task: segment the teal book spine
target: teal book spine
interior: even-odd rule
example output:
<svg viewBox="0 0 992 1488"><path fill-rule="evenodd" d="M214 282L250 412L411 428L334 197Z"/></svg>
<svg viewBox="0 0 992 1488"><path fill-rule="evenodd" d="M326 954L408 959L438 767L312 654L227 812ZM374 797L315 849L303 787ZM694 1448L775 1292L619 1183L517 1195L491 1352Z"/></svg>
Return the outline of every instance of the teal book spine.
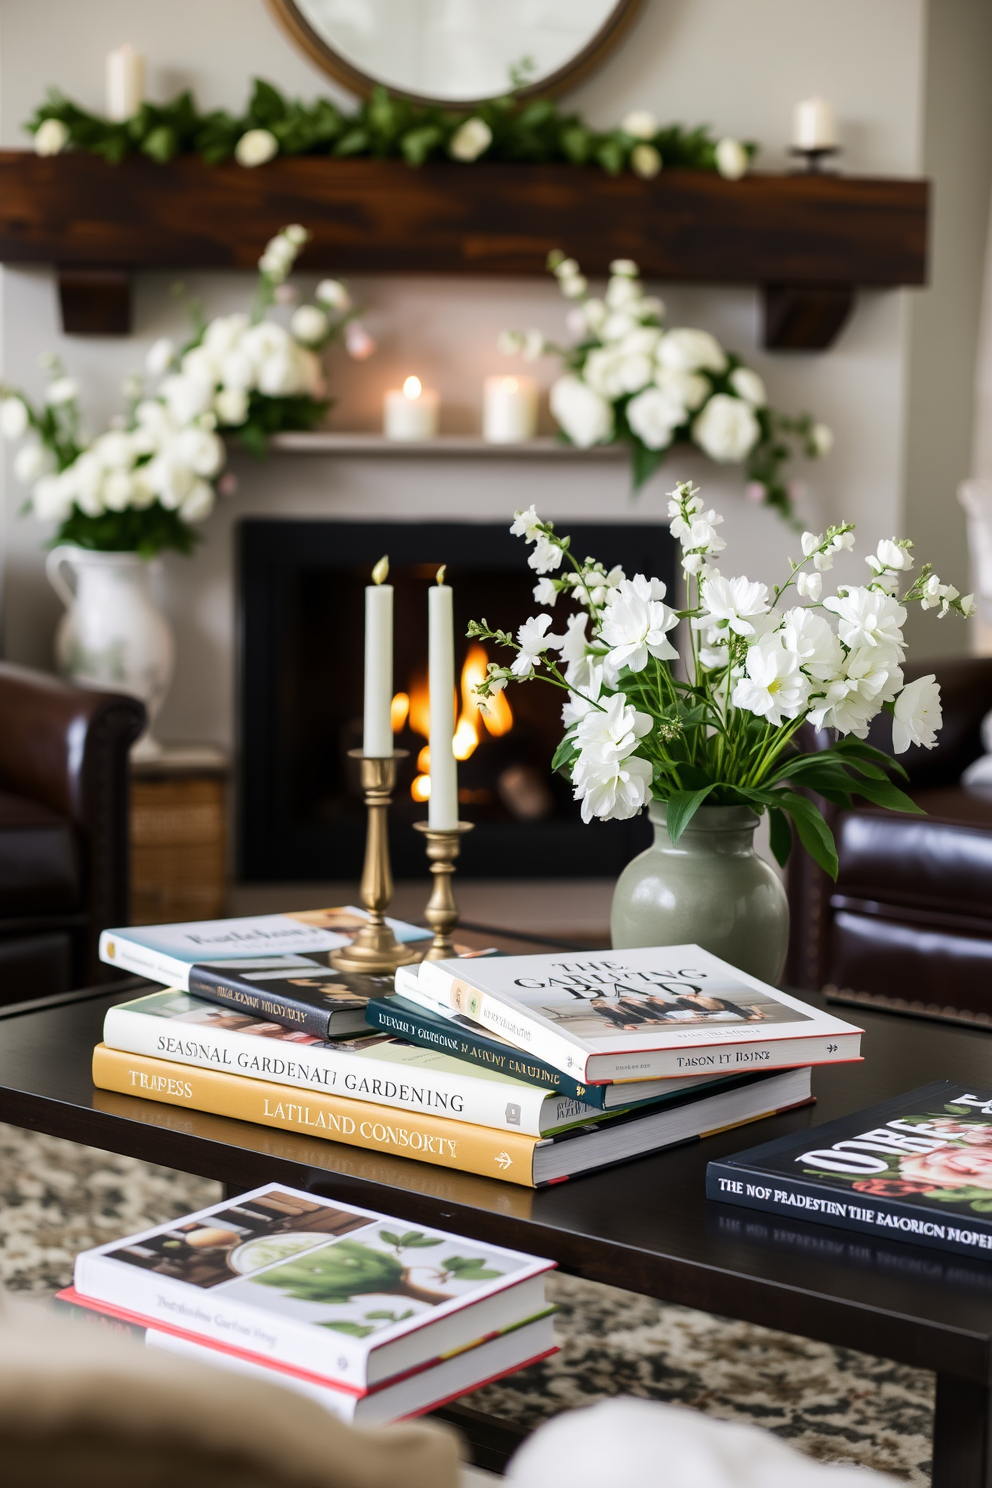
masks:
<svg viewBox="0 0 992 1488"><path fill-rule="evenodd" d="M586 1085L543 1061L510 1046L470 1026L465 1021L435 1016L398 996L390 996L370 999L365 1010L366 1023L419 1046L441 1051L449 1055L604 1110L607 1090L606 1085Z"/></svg>

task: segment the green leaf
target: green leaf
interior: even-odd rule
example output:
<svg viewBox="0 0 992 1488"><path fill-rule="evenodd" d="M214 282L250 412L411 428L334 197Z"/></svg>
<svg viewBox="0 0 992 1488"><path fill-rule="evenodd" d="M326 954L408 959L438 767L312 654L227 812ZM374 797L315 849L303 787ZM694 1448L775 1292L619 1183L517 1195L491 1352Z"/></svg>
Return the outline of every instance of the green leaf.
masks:
<svg viewBox="0 0 992 1488"><path fill-rule="evenodd" d="M649 449L639 441L634 441L631 446L632 477L633 489L635 493L650 479L663 461L666 450L653 450Z"/></svg>
<svg viewBox="0 0 992 1488"><path fill-rule="evenodd" d="M370 1325L364 1325L349 1321L341 1321L339 1322L324 1322L317 1325L330 1330L358 1338L365 1338L375 1331L374 1327Z"/></svg>
<svg viewBox="0 0 992 1488"><path fill-rule="evenodd" d="M397 1247L401 1247L403 1243L400 1237L391 1231L380 1230L380 1238L389 1244Z"/></svg>
<svg viewBox="0 0 992 1488"><path fill-rule="evenodd" d="M851 793L860 795L875 804L894 810L917 815L926 815L925 811L898 787L888 779L882 780L853 780L849 786Z"/></svg>
<svg viewBox="0 0 992 1488"><path fill-rule="evenodd" d="M836 880L838 872L838 861L833 836L820 811L807 798L792 792L786 792L780 796L780 805L792 815L801 842L817 864L832 878Z"/></svg>
<svg viewBox="0 0 992 1488"><path fill-rule="evenodd" d="M501 1271L486 1267L484 1258L467 1258L455 1256L442 1261L443 1268L454 1277L461 1280L474 1280L493 1279L503 1275Z"/></svg>
<svg viewBox="0 0 992 1488"><path fill-rule="evenodd" d="M780 866L785 867L791 854L792 844L792 835L786 815L782 810L772 806L769 810L769 833L770 845L772 852Z"/></svg>
<svg viewBox="0 0 992 1488"><path fill-rule="evenodd" d="M579 751L573 735L569 733L564 736L557 747L551 765L552 771L569 775L569 767Z"/></svg>
<svg viewBox="0 0 992 1488"><path fill-rule="evenodd" d="M413 166L421 166L429 155L443 140L443 132L438 125L428 125L405 132L400 141L400 148L407 163Z"/></svg>
<svg viewBox="0 0 992 1488"><path fill-rule="evenodd" d="M430 1248L446 1243L440 1238L432 1238L424 1236L421 1232L413 1232L403 1237L402 1248Z"/></svg>
<svg viewBox="0 0 992 1488"><path fill-rule="evenodd" d="M678 791L669 796L666 805L666 819L669 836L672 844L676 844L696 812L708 796L717 786L709 785L692 791Z"/></svg>

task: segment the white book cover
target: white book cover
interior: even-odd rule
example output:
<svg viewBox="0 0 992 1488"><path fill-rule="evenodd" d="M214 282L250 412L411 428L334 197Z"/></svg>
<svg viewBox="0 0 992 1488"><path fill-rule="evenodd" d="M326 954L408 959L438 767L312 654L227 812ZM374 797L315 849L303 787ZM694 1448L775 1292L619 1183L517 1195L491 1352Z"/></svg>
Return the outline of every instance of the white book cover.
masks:
<svg viewBox="0 0 992 1488"><path fill-rule="evenodd" d="M589 1082L725 1073L858 1059L862 1030L766 984L695 945L423 962L418 972L418 988L445 1010L468 1017L518 1046Z"/></svg>
<svg viewBox="0 0 992 1488"><path fill-rule="evenodd" d="M327 1041L217 1004L212 1004L173 988L109 1008L104 1019L104 1042L112 1048L288 1085L354 1097L392 1107L448 1117L475 1125L542 1136L571 1126L605 1119L606 1111L433 1049L418 1047L384 1032Z"/></svg>
<svg viewBox="0 0 992 1488"><path fill-rule="evenodd" d="M107 929L101 932L99 954L104 962L163 983L188 989L190 968L199 965L259 973L274 979L297 967L313 970L303 958L309 953L329 952L350 942L367 917L363 910L348 906L314 910L198 922ZM405 922L389 919L388 923L401 943L429 938L430 932Z"/></svg>
<svg viewBox="0 0 992 1488"><path fill-rule="evenodd" d="M543 1276L555 1263L427 1227L415 1227L379 1213L271 1183L177 1220L81 1253L75 1261L74 1286L79 1294L326 1377L358 1393L426 1367L441 1357L546 1311Z"/></svg>

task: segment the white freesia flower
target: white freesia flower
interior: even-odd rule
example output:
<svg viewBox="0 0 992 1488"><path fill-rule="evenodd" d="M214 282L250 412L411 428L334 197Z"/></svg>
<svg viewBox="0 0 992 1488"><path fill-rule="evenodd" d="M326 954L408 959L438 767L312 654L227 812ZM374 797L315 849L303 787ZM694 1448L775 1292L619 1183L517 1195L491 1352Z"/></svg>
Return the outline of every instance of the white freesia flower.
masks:
<svg viewBox="0 0 992 1488"><path fill-rule="evenodd" d="M665 585L658 579L649 579L638 573L633 579L621 581L613 591L601 623L600 637L610 649L605 661L605 676L612 685L624 667L635 672L643 670L650 655L660 660L675 659L678 653L667 637L669 632L678 624L678 615L663 602L666 592Z"/></svg>
<svg viewBox="0 0 992 1488"><path fill-rule="evenodd" d="M652 385L638 393L627 406L627 420L631 429L647 448L654 450L666 448L672 441L675 429L685 422L687 415L686 407L661 388Z"/></svg>
<svg viewBox="0 0 992 1488"><path fill-rule="evenodd" d="M547 650L559 648L564 638L548 633L553 618L547 614L541 614L526 621L518 628L517 641L520 648L511 666L512 673L519 678L531 676Z"/></svg>
<svg viewBox="0 0 992 1488"><path fill-rule="evenodd" d="M649 762L633 756L638 743L652 728L651 718L628 705L621 694L614 694L604 708L590 708L575 727L579 753L572 770L575 799L581 801L582 820L589 822L594 817L604 820L629 818L637 813L649 799L652 769Z"/></svg>
<svg viewBox="0 0 992 1488"><path fill-rule="evenodd" d="M556 570L561 564L563 560L563 553L561 548L545 535L539 534L535 540L534 548L528 558L528 565L538 573L545 574Z"/></svg>
<svg viewBox="0 0 992 1488"><path fill-rule="evenodd" d="M23 484L32 485L41 478L49 474L54 468L55 460L51 452L39 443L33 442L22 447L14 458L13 466L15 475Z"/></svg>
<svg viewBox="0 0 992 1488"><path fill-rule="evenodd" d="M870 588L857 586L845 591L842 595L827 597L823 606L838 616L838 634L845 645L852 648L884 646L894 647L901 659L904 653L904 641L901 628L906 621L907 611L893 598Z"/></svg>
<svg viewBox="0 0 992 1488"><path fill-rule="evenodd" d="M637 303L642 297L641 287L637 279L625 274L614 274L609 281L605 295L605 304L612 310L624 310Z"/></svg>
<svg viewBox="0 0 992 1488"><path fill-rule="evenodd" d="M161 377L167 372L176 354L176 349L171 339L167 337L160 337L154 341L146 354L144 363L147 373L153 377Z"/></svg>
<svg viewBox="0 0 992 1488"><path fill-rule="evenodd" d="M692 425L692 438L709 457L720 463L735 463L744 459L760 437L760 427L751 406L741 399L719 393L710 398Z"/></svg>
<svg viewBox="0 0 992 1488"><path fill-rule="evenodd" d="M248 397L245 389L234 387L225 387L218 392L214 401L214 409L221 424L226 426L237 427L246 421L248 413Z"/></svg>
<svg viewBox="0 0 992 1488"><path fill-rule="evenodd" d="M267 129L257 128L248 131L240 137L235 147L234 155L237 163L245 167L256 167L268 162L278 153L279 145L275 135Z"/></svg>
<svg viewBox="0 0 992 1488"><path fill-rule="evenodd" d="M799 662L809 675L819 681L827 681L839 673L844 661L844 652L836 635L825 619L811 610L796 606L785 614L781 633L785 644L797 657Z"/></svg>
<svg viewBox="0 0 992 1488"><path fill-rule="evenodd" d="M586 632L588 617L583 611L569 617L566 624L566 631L561 646L561 658L567 669L584 661L587 655L588 647ZM572 676L567 679L573 681Z"/></svg>
<svg viewBox="0 0 992 1488"><path fill-rule="evenodd" d="M767 393L765 385L761 377L751 369L744 367L738 367L730 375L731 386L741 399L755 407L763 407L767 405Z"/></svg>
<svg viewBox="0 0 992 1488"><path fill-rule="evenodd" d="M58 406L74 401L78 396L78 385L73 378L65 376L56 379L50 383L46 391L45 400L50 406Z"/></svg>
<svg viewBox="0 0 992 1488"><path fill-rule="evenodd" d="M904 753L912 744L932 750L936 743L936 736L942 724L940 689L933 674L929 674L907 684L895 700L892 732L894 753Z"/></svg>
<svg viewBox="0 0 992 1488"><path fill-rule="evenodd" d="M715 530L717 526L723 524L724 518L711 510L694 519L689 529L685 543L686 547L693 550L700 550L707 554L715 556L726 548L726 542Z"/></svg>
<svg viewBox="0 0 992 1488"><path fill-rule="evenodd" d="M533 592L533 599L538 604L554 607L558 596L558 591L554 581L543 576L535 586Z"/></svg>
<svg viewBox="0 0 992 1488"><path fill-rule="evenodd" d="M746 673L737 683L733 693L733 704L762 717L774 725L796 718L804 709L811 684L802 671L796 653L785 645L782 634L778 632L762 637L749 647L745 661Z"/></svg>
<svg viewBox="0 0 992 1488"><path fill-rule="evenodd" d="M340 281L335 279L326 279L318 283L315 292L315 298L326 307L339 313L344 313L350 308L352 303L350 294L345 285Z"/></svg>
<svg viewBox="0 0 992 1488"><path fill-rule="evenodd" d="M811 431L810 440L815 453L819 457L825 457L831 450L834 443L834 435L831 429L823 423L815 423Z"/></svg>
<svg viewBox="0 0 992 1488"><path fill-rule="evenodd" d="M640 109L628 112L623 119L620 126L623 131L635 139L644 140L650 140L658 133L659 124L655 115L648 110Z"/></svg>
<svg viewBox="0 0 992 1488"><path fill-rule="evenodd" d="M9 396L0 401L0 430L5 438L14 440L22 437L28 428L29 422L27 407L21 398L17 396Z"/></svg>
<svg viewBox="0 0 992 1488"><path fill-rule="evenodd" d="M40 521L60 523L64 522L72 512L73 500L71 492L61 476L47 475L38 481L32 493L32 506L35 515Z"/></svg>
<svg viewBox="0 0 992 1488"><path fill-rule="evenodd" d="M586 327L595 335L599 334L608 316L608 310L604 300L596 297L588 297L579 309L584 318Z"/></svg>
<svg viewBox="0 0 992 1488"><path fill-rule="evenodd" d="M576 690L569 693L562 708L562 720L566 728L570 728L592 710L601 697L603 681L603 666L595 658L588 656L581 661L571 663L565 674L570 686Z"/></svg>
<svg viewBox="0 0 992 1488"><path fill-rule="evenodd" d="M292 334L301 342L308 344L320 342L328 335L329 323L326 313L315 305L302 305L293 313L290 323Z"/></svg>
<svg viewBox="0 0 992 1488"><path fill-rule="evenodd" d="M710 384L705 377L695 372L689 372L661 365L657 370L655 376L656 385L673 398L682 403L687 411L694 411L701 406L710 392Z"/></svg>
<svg viewBox="0 0 992 1488"><path fill-rule="evenodd" d="M882 539L878 544L876 554L868 556L865 561L875 574L881 574L887 571L900 572L908 572L914 566L914 560L909 549L897 543L895 539Z"/></svg>
<svg viewBox="0 0 992 1488"><path fill-rule="evenodd" d="M559 289L566 298L579 299L584 296L588 288L588 282L584 275L577 274L571 276L559 278Z"/></svg>
<svg viewBox="0 0 992 1488"><path fill-rule="evenodd" d="M662 170L663 162L661 154L653 144L645 143L639 143L632 149L630 157L630 164L634 173L642 179L652 179Z"/></svg>
<svg viewBox="0 0 992 1488"><path fill-rule="evenodd" d="M822 575L817 572L800 572L796 578L796 586L798 594L802 597L807 598L814 602L819 601L822 591Z"/></svg>
<svg viewBox="0 0 992 1488"><path fill-rule="evenodd" d="M582 448L609 441L614 431L614 414L609 402L586 383L572 373L555 380L550 392L550 408L553 416L573 443Z"/></svg>
<svg viewBox="0 0 992 1488"><path fill-rule="evenodd" d="M764 584L753 582L744 577L728 578L717 576L705 579L702 588L701 603L704 613L692 622L695 628L701 629L709 625L717 624L745 637L756 634L756 627L751 621L768 613L769 607L768 590Z"/></svg>
<svg viewBox="0 0 992 1488"><path fill-rule="evenodd" d="M663 335L658 351L659 364L677 371L690 372L705 370L721 372L726 368L727 358L715 337L706 331L690 328L674 328Z"/></svg>
<svg viewBox="0 0 992 1488"><path fill-rule="evenodd" d="M533 504L526 510L521 509L516 511L509 530L512 536L522 537L529 543L536 541L539 535L541 520L536 512L535 506Z"/></svg>
<svg viewBox="0 0 992 1488"><path fill-rule="evenodd" d="M466 120L458 129L452 137L448 147L451 157L459 161L467 163L475 161L487 150L493 139L492 130L485 121L477 117L473 117Z"/></svg>
<svg viewBox="0 0 992 1488"><path fill-rule="evenodd" d="M69 139L69 131L64 122L58 119L50 118L43 121L34 135L33 147L36 154L40 156L53 156L61 153Z"/></svg>
<svg viewBox="0 0 992 1488"><path fill-rule="evenodd" d="M722 177L729 180L740 180L747 172L749 165L748 154L741 142L732 137L724 137L715 146L715 159L717 170Z"/></svg>

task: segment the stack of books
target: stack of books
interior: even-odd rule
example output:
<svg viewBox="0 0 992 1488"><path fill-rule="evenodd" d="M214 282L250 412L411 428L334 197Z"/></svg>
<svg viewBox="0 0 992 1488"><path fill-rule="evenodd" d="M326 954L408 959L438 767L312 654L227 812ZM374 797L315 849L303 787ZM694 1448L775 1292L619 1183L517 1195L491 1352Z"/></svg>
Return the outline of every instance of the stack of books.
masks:
<svg viewBox="0 0 992 1488"><path fill-rule="evenodd" d="M290 1130L532 1187L552 1183L808 1102L811 1064L858 1059L860 1030L749 977L694 946L516 957L473 955L401 969L395 979L344 975L330 965L330 952L362 924L360 911L346 910L104 932L102 953L107 961L174 985L107 1011L103 1042L94 1050L93 1083L104 1089ZM400 940L422 938L426 932L394 922Z"/></svg>
<svg viewBox="0 0 992 1488"><path fill-rule="evenodd" d="M379 1213L271 1183L173 1222L80 1254L75 1261L74 1286L58 1294L55 1306L75 1317L143 1339L144 1345L270 1381L312 1397L343 1420L366 1424L383 1423L426 1412L556 1351L543 1279L554 1263L429 1228L415 1229Z"/></svg>

